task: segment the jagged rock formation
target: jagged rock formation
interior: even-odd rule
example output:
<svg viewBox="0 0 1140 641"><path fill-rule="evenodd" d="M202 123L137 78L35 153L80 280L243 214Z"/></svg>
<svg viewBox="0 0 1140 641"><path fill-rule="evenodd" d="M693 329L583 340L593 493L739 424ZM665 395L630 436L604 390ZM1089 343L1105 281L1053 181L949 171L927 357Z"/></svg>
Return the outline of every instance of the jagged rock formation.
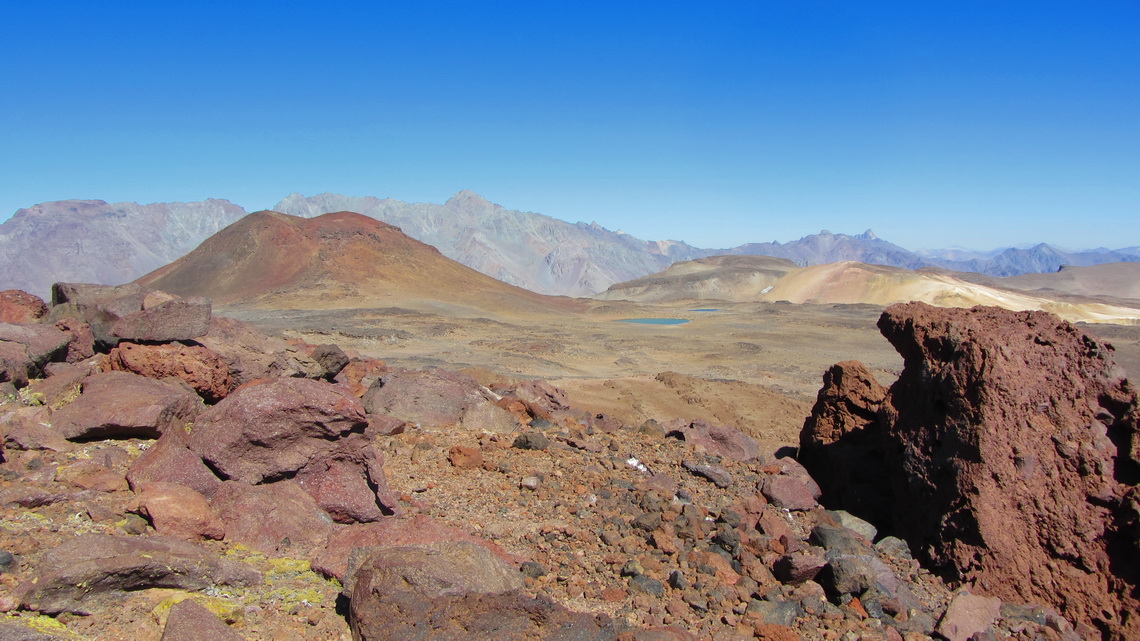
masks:
<svg viewBox="0 0 1140 641"><path fill-rule="evenodd" d="M880 330L905 359L903 372L880 402L873 378L855 364L840 364L831 370L801 437L801 458L824 487L824 500L859 511L908 541L921 556L949 578L1003 600L1043 600L1110 640L1140 637L1138 490L1140 478L1140 407L1135 388L1112 363L1112 350L1052 315L1039 312L1012 312L994 308L942 309L911 302L886 309L879 322ZM874 501L852 500L865 492L879 497ZM879 471L886 479L867 476L867 469Z"/></svg>
<svg viewBox="0 0 1140 641"><path fill-rule="evenodd" d="M0 226L0 283L47 298L51 284L60 280L115 285L125 283L174 260L192 249L205 238L246 215L244 209L224 199L210 199L202 202L140 204L129 202L109 203L99 200L72 200L48 202L20 210Z"/></svg>

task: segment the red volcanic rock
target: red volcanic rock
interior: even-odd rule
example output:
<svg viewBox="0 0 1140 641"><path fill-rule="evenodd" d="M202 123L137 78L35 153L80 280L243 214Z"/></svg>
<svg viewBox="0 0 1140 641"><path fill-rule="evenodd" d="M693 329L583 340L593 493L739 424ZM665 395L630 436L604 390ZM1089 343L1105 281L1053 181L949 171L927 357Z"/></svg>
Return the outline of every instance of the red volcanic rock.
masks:
<svg viewBox="0 0 1140 641"><path fill-rule="evenodd" d="M334 526L328 515L317 505L316 501L295 482L288 480L265 485L253 486L237 481L228 481L222 484L211 501L212 506L224 524L226 539L241 543L267 555L305 555L324 542Z"/></svg>
<svg viewBox="0 0 1140 641"><path fill-rule="evenodd" d="M154 482L165 482L185 486L207 497L212 497L222 482L202 461L200 457L186 446L186 434L184 430L175 429L167 431L144 452L131 466L127 473L126 478L132 489L139 490L143 484Z"/></svg>
<svg viewBox="0 0 1140 641"><path fill-rule="evenodd" d="M220 558L205 548L176 538L159 536L131 537L88 534L68 538L61 544L46 551L37 566L38 576L30 582L21 586L22 607L46 613L72 612L80 614L90 614L124 600L129 592L151 588L176 588L188 590L203 590L220 585L251 585L260 581L260 575L245 564Z"/></svg>
<svg viewBox="0 0 1140 641"><path fill-rule="evenodd" d="M943 575L971 586L975 592L1011 602L1043 602L1053 605L1071 619L1100 629L1106 639L1140 639L1140 601L1137 596L1140 568L1140 532L1135 499L1140 472L1140 399L1111 358L1112 349L1049 313L1015 312L994 308L948 309L910 303L888 307L878 322L881 331L904 358L904 369L883 403L878 419L838 437L832 446L855 434L867 441L864 454L878 446L878 453L857 461L887 476L888 504L896 518L889 525ZM805 460L826 484L849 483L856 492L882 492L884 484L869 485L856 474L841 480L819 465L828 459L805 452ZM830 409L817 407L818 417L836 416L863 401L837 398ZM826 422L816 421L817 434L804 434L801 442L825 441ZM827 496L842 496L829 485Z"/></svg>
<svg viewBox="0 0 1140 641"><path fill-rule="evenodd" d="M823 503L867 516L872 522L887 523L891 517L889 478L881 469L882 453L882 436L877 416L888 393L863 364L855 361L845 361L834 365L825 372L815 405L800 434L799 462L811 470L824 491Z"/></svg>
<svg viewBox="0 0 1140 641"><path fill-rule="evenodd" d="M362 397L371 386L383 376L390 371L383 361L369 358L353 358L348 363L335 377L336 382L346 385L355 396Z"/></svg>
<svg viewBox="0 0 1140 641"><path fill-rule="evenodd" d="M556 413L569 409L569 399L564 391L551 385L545 381L538 380L520 382L506 387L495 387L494 391L504 397L499 403L505 402L508 406L504 408L515 413L513 403L520 403L527 415L519 418L542 419L553 421Z"/></svg>
<svg viewBox="0 0 1140 641"><path fill-rule="evenodd" d="M507 411L495 405L496 398L489 391L468 375L441 369L425 371L397 370L392 372L371 387L364 395L362 401L370 413L387 415L428 428L451 426L460 426L467 429L509 433L518 428L518 421Z"/></svg>
<svg viewBox="0 0 1140 641"><path fill-rule="evenodd" d="M740 461L756 459L760 456L759 445L755 440L732 427L713 425L701 419L690 421L677 419L662 426L667 435L678 437L695 447L700 446L712 454Z"/></svg>
<svg viewBox="0 0 1140 641"><path fill-rule="evenodd" d="M224 526L210 505L205 496L187 487L171 483L156 482L144 484L140 489L137 499L137 511L150 520L156 531L160 534L189 539L222 539L225 533Z"/></svg>
<svg viewBox="0 0 1140 641"><path fill-rule="evenodd" d="M47 307L43 300L36 296L23 291L11 290L0 291L0 322L11 323L33 323L47 313Z"/></svg>
<svg viewBox="0 0 1140 641"><path fill-rule="evenodd" d="M312 462L324 458L337 449L338 442L355 434L362 436L369 423L360 402L339 387L328 383L303 379L281 378L248 384L238 388L225 399L198 416L187 445L226 478L255 484L293 475Z"/></svg>
<svg viewBox="0 0 1140 641"><path fill-rule="evenodd" d="M207 298L196 297L183 299L174 299L124 315L112 325L111 330L114 335L122 339L140 341L168 341L191 340L205 335L210 329L211 303Z"/></svg>
<svg viewBox="0 0 1140 641"><path fill-rule="evenodd" d="M358 400L337 385L305 379L272 379L245 385L198 417L186 444L214 469L227 478L253 484L274 482L283 478L293 478L338 522L372 521L394 510L396 502L389 494L380 456L372 446L368 420Z"/></svg>
<svg viewBox="0 0 1140 641"><path fill-rule="evenodd" d="M970 594L967 590L956 594L950 603L938 624L937 632L949 641L967 641L976 635L983 633L997 620L1001 610L1001 603L1000 599Z"/></svg>
<svg viewBox="0 0 1140 641"><path fill-rule="evenodd" d="M90 326L82 320L77 318L63 318L55 322L55 327L69 334L71 338L67 348L67 352L64 360L68 363L78 363L95 355L95 336Z"/></svg>
<svg viewBox="0 0 1140 641"><path fill-rule="evenodd" d="M91 376L82 383L83 392L79 397L53 414L53 425L64 437L72 440L106 438L156 438L169 429L182 429L187 422L194 420L202 408L201 399L190 390L182 386L152 379L125 372L106 372Z"/></svg>
<svg viewBox="0 0 1140 641"><path fill-rule="evenodd" d="M112 370L132 372L146 377L158 379L174 377L186 382L208 401L213 402L225 397L233 385L227 364L216 354L204 346L173 343L150 345L139 344L123 341L108 354L107 365Z"/></svg>
<svg viewBox="0 0 1140 641"><path fill-rule="evenodd" d="M71 339L70 335L50 325L34 324L19 324L0 322L0 382L9 381L19 387L26 385L29 377L39 376L45 363L54 360L61 360L66 354L66 348Z"/></svg>
<svg viewBox="0 0 1140 641"><path fill-rule="evenodd" d="M211 316L209 332L196 341L220 356L226 363L237 385L241 385L256 379L269 377L271 366L274 360L272 341L247 323L226 317Z"/></svg>
<svg viewBox="0 0 1140 641"><path fill-rule="evenodd" d="M221 619L204 607L187 598L175 604L171 608L160 641L201 641L207 639L211 641L244 641L244 637L228 627Z"/></svg>
<svg viewBox="0 0 1140 641"><path fill-rule="evenodd" d="M354 550L456 541L479 544L484 546L505 562L512 563L513 559L498 546L425 515L419 515L411 518L389 517L374 523L356 524L338 528L329 537L325 546L312 557L312 567L326 576L335 578L346 586L346 591L352 590L352 574L356 569L350 567Z"/></svg>

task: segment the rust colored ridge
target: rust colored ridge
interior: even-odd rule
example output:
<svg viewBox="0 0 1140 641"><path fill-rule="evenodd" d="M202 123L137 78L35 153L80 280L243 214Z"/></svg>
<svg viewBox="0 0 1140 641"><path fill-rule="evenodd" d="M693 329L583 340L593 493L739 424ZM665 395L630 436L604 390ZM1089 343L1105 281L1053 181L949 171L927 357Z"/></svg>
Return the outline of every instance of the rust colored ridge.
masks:
<svg viewBox="0 0 1140 641"><path fill-rule="evenodd" d="M484 311L571 311L582 305L569 299L544 296L498 281L443 256L433 247L406 236L399 228L354 212L337 212L306 219L269 210L250 214L211 237L186 256L139 279L138 283L182 296L205 296L222 305L243 305L266 308L352 308L399 305L418 307L458 307Z"/></svg>

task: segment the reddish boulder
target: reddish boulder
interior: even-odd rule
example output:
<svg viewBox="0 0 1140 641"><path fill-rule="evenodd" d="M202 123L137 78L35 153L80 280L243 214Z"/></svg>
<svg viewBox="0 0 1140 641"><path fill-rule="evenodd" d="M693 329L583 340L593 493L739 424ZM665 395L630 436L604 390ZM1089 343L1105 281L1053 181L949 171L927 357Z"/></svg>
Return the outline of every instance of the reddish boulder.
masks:
<svg viewBox="0 0 1140 641"><path fill-rule="evenodd" d="M274 361L274 341L256 330L251 325L235 319L215 315L211 317L209 332L196 341L220 356L227 365L234 381L239 385L270 376L270 368Z"/></svg>
<svg viewBox="0 0 1140 641"><path fill-rule="evenodd" d="M464 422L470 423L469 427L477 429L490 428L494 431L509 431L517 428L518 423L508 412L494 405L496 400L490 392L471 377L457 372L437 369L427 371L395 370L373 385L362 398L365 408L372 414L384 414L428 428L457 426Z"/></svg>
<svg viewBox="0 0 1140 641"><path fill-rule="evenodd" d="M245 641L242 636L230 628L212 612L191 600L187 599L174 604L171 608L160 641L201 641L205 640L216 641Z"/></svg>
<svg viewBox="0 0 1140 641"><path fill-rule="evenodd" d="M134 511L147 518L159 534L194 540L199 539L222 539L225 533L224 525L210 505L205 496L185 486L170 483L156 482L142 485L136 499L137 507Z"/></svg>
<svg viewBox="0 0 1140 641"><path fill-rule="evenodd" d="M47 307L43 300L36 296L23 291L14 289L10 290L0 291L0 322L22 324L33 323L46 314Z"/></svg>
<svg viewBox="0 0 1140 641"><path fill-rule="evenodd" d="M421 638L443 640L478 639L533 640L593 639L599 641L616 639L617 635L608 617L571 612L547 599L525 596L515 585L521 584L521 574L497 563L480 544L442 544L380 548L367 555L352 585L349 616L355 638L365 640ZM621 639L656 639L690 640L694 637L674 628L656 628L625 633ZM376 528L379 523L355 528Z"/></svg>
<svg viewBox="0 0 1140 641"><path fill-rule="evenodd" d="M967 641L985 632L999 617L1002 605L1000 599L970 594L968 591L960 591L954 596L938 624L937 632L948 641Z"/></svg>
<svg viewBox="0 0 1140 641"><path fill-rule="evenodd" d="M238 481L228 481L222 484L211 501L211 505L223 523L227 539L241 543L269 556L292 555L305 555L324 542L334 526L328 515L317 505L316 501L295 482L288 480L265 485L252 486Z"/></svg>
<svg viewBox="0 0 1140 641"><path fill-rule="evenodd" d="M92 357L95 353L95 337L91 327L83 320L76 318L63 318L55 322L55 327L65 332L71 336L64 360L68 363L77 363Z"/></svg>
<svg viewBox="0 0 1140 641"><path fill-rule="evenodd" d="M312 568L326 576L335 578L346 586L346 591L351 591L350 558L356 550L384 547L393 547L449 541L460 541L483 545L505 562L513 563L514 559L496 545L486 541L425 515L419 515L411 518L389 517L374 523L358 524L338 528L329 536L326 545L312 557Z"/></svg>
<svg viewBox="0 0 1140 641"><path fill-rule="evenodd" d="M63 360L71 336L50 325L34 324L17 324L0 322L0 382L9 381L19 387L26 385L30 377L37 377L41 375L43 366L51 360Z"/></svg>
<svg viewBox="0 0 1140 641"><path fill-rule="evenodd" d="M126 372L106 372L87 377L82 386L82 395L53 414L53 425L64 437L73 440L115 438L156 438L169 429L181 429L196 417L203 407L200 398L188 388L163 381L158 381Z"/></svg>
<svg viewBox="0 0 1140 641"><path fill-rule="evenodd" d="M139 344L123 341L108 354L106 363L110 370L130 372L151 378L160 379L170 377L179 378L187 383L209 402L215 402L225 397L233 385L227 364L216 354L202 345L189 345L181 343L149 344Z"/></svg>
<svg viewBox="0 0 1140 641"><path fill-rule="evenodd" d="M153 588L172 588L188 590L203 590L220 585L251 585L260 582L260 575L246 564L221 558L205 548L183 540L164 536L124 537L86 533L66 539L61 544L46 551L37 565L38 576L20 587L22 607L51 614L63 612L90 614L120 602L132 591Z"/></svg>
<svg viewBox="0 0 1140 641"><path fill-rule="evenodd" d="M713 425L703 420L692 420L676 419L663 426L667 436L677 437L695 447L700 447L713 454L739 461L746 461L759 458L760 454L759 444L749 436L732 427Z"/></svg>
<svg viewBox="0 0 1140 641"><path fill-rule="evenodd" d="M113 324L111 330L114 335L122 339L138 341L175 341L195 339L208 333L210 327L211 303L207 298L196 297L192 298L168 300L152 307L147 307L123 316Z"/></svg>
<svg viewBox="0 0 1140 641"><path fill-rule="evenodd" d="M372 446L368 420L359 401L339 386L313 380L289 378L247 384L199 416L186 444L211 467L226 478L252 484L273 482L285 478L293 478L307 491L339 522L372 521L393 510L396 502L388 491L380 456Z"/></svg>
<svg viewBox="0 0 1140 641"><path fill-rule="evenodd" d="M353 358L348 363L335 377L335 381L347 386L353 394L359 398L363 396L372 385L390 371L383 361L369 358Z"/></svg>
<svg viewBox="0 0 1140 641"><path fill-rule="evenodd" d="M303 468L337 450L339 442L355 435L363 438L368 422L360 402L338 386L318 381L290 378L251 383L238 388L225 399L198 416L187 445L225 478L254 484L293 476Z"/></svg>
<svg viewBox="0 0 1140 641"><path fill-rule="evenodd" d="M863 425L861 437L877 441L879 455L856 463L882 471L888 481L870 485L854 476L838 480L821 457L805 450L802 455L832 497L844 495L833 486L850 483L854 492L889 492L883 500L894 522L878 523L905 539L942 575L1007 602L1044 602L1059 608L1067 617L1101 630L1106 639L1140 638L1140 553L1136 508L1130 500L1140 479L1140 402L1134 389L1112 362L1111 349L1049 313L1015 312L995 308L949 309L911 303L889 307L879 320L879 328L904 358L904 369L883 402L878 420ZM841 403L858 404L858 399L837 399L832 410L819 409L819 416L842 415ZM800 441L811 442L818 435L806 433ZM860 506L838 505L855 513Z"/></svg>
<svg viewBox="0 0 1140 641"><path fill-rule="evenodd" d="M138 491L142 485L151 482L167 482L187 487L207 497L212 497L223 482L203 463L200 457L186 446L186 434L184 430L176 429L167 431L138 457L128 470L126 478L131 488Z"/></svg>

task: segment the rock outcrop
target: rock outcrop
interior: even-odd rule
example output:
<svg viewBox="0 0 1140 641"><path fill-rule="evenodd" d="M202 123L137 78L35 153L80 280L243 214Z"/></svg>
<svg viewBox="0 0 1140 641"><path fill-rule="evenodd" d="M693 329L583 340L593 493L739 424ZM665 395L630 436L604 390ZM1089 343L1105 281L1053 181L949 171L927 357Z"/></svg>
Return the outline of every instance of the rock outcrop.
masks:
<svg viewBox="0 0 1140 641"><path fill-rule="evenodd" d="M1053 605L1092 634L1094 628L1107 639L1140 638L1140 602L1137 598L1140 552L1137 524L1137 482L1140 478L1140 407L1134 387L1113 364L1111 347L1093 340L1071 325L1043 312L1012 312L995 308L949 309L911 303L888 307L879 321L880 330L904 358L904 370L883 399L868 372L847 362L833 368L801 436L801 457L824 487L825 495L836 504L864 514L908 541L921 557L952 581L972 586L978 593L1016 602L1037 601ZM856 498L863 493L879 497L869 503Z"/></svg>

